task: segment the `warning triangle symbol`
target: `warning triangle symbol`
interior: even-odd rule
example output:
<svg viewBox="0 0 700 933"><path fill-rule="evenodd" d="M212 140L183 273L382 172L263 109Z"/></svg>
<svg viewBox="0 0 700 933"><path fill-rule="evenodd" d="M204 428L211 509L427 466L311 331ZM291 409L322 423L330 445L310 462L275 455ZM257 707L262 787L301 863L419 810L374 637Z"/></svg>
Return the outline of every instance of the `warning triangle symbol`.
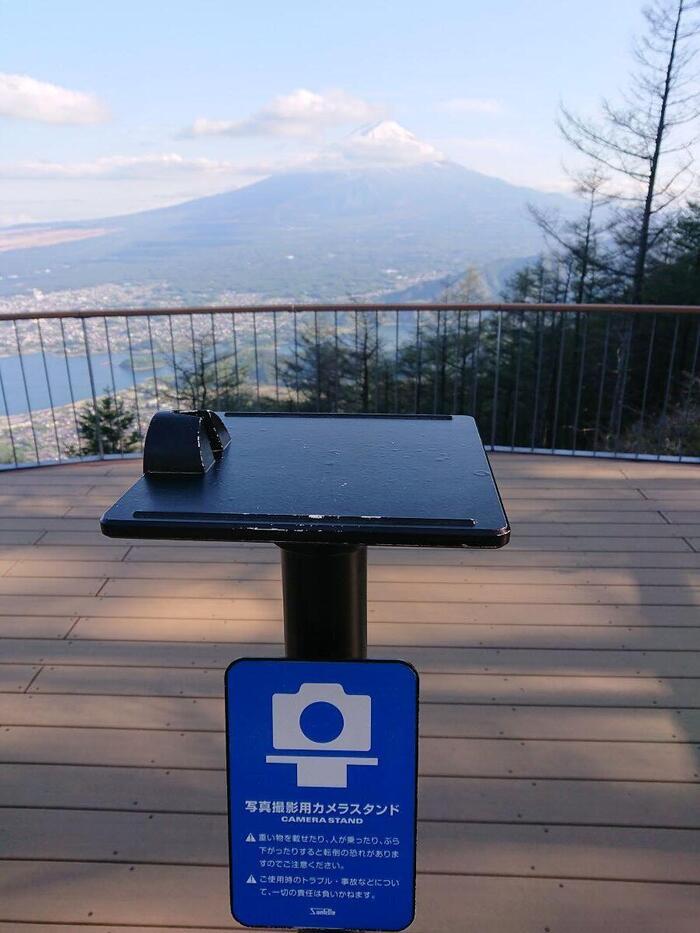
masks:
<svg viewBox="0 0 700 933"><path fill-rule="evenodd" d="M249 843L253 842L257 842L255 836L251 833L250 832L247 836L245 841Z"/></svg>
<svg viewBox="0 0 700 933"><path fill-rule="evenodd" d="M248 878L246 883L249 884L257 884L256 880L251 874Z"/></svg>

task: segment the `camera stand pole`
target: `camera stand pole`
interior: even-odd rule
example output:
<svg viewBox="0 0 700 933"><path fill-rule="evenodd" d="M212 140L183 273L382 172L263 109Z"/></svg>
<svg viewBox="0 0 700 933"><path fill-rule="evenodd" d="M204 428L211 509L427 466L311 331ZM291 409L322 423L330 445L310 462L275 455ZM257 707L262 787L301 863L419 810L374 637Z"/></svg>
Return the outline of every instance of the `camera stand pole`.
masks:
<svg viewBox="0 0 700 933"><path fill-rule="evenodd" d="M286 656L291 659L304 660L348 660L365 658L367 653L367 555L365 546L348 544L280 544L284 607L284 624Z"/></svg>
<svg viewBox="0 0 700 933"><path fill-rule="evenodd" d="M287 658L299 660L352 660L365 658L367 653L367 548L361 545L305 544L279 544L281 553L284 611L285 650ZM329 930L301 931L299 933L334 933Z"/></svg>

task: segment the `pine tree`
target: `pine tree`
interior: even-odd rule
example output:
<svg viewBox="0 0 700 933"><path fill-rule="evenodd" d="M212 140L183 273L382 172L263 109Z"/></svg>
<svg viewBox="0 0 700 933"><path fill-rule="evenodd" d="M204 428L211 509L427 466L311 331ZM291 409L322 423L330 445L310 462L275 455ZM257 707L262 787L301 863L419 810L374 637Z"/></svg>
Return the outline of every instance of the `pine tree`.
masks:
<svg viewBox="0 0 700 933"><path fill-rule="evenodd" d="M191 359L184 357L175 361L173 379L167 381L162 393L163 399L173 407L192 410L205 409L219 410L226 409L238 409L247 407L249 399L242 391L241 387L247 372L246 367L239 363L237 355L227 353L220 355L216 354L211 337L194 338Z"/></svg>
<svg viewBox="0 0 700 933"><path fill-rule="evenodd" d="M134 427L135 418L134 414L126 410L123 400L110 394L105 389L105 395L97 399L96 405L90 402L82 406L77 418L78 445L68 445L66 452L68 457L124 453L134 451L137 447L140 439L138 431Z"/></svg>
<svg viewBox="0 0 700 933"><path fill-rule="evenodd" d="M558 213L547 212L531 204L527 206L531 215L544 235L546 241L551 248L551 256L555 257L561 267L567 270L566 287L559 300L581 304L612 300L615 292L619 290L619 276L615 270L614 258L604 244L604 234L598 219L601 209L608 205L608 199L603 192L606 178L598 169L594 168L575 177L575 192L584 202L585 207L581 216L573 220L562 220Z"/></svg>
<svg viewBox="0 0 700 933"><path fill-rule="evenodd" d="M681 304L694 305L700 303L700 201L690 202L686 207L678 212L669 231L663 254L651 264L646 288L648 302L655 304Z"/></svg>

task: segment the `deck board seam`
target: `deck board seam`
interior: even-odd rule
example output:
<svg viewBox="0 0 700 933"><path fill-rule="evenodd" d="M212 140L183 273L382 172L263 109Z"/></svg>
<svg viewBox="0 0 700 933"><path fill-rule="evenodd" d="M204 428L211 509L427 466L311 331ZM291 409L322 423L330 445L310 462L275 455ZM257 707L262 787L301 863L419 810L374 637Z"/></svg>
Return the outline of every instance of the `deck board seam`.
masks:
<svg viewBox="0 0 700 933"><path fill-rule="evenodd" d="M566 881L587 881L617 883L627 883L700 887L700 880L694 881L681 879L621 876L617 877L582 874L578 875L531 872L532 873L499 871L442 871L423 869L418 869L416 875L430 877L435 876L442 877L509 878ZM195 868L228 869L228 861L213 862L195 861L173 861L150 859L86 858L32 857L5 857L0 854L0 863L45 863L103 865L129 865Z"/></svg>
<svg viewBox="0 0 700 933"><path fill-rule="evenodd" d="M497 703L480 700L447 700L439 698L434 700L421 699L420 706L444 706L448 707L477 706L484 709L509 708L514 712L518 710L543 710L576 709L611 713L621 710L641 710L645 712L661 712L672 709L674 713L692 712L699 707L674 704L670 706L656 707L617 703L613 706L602 706L589 703L524 703L505 700ZM44 693L27 694L31 697L67 697L73 699L81 697L99 697L116 700L207 700L213 703L222 703L224 696L190 697L180 695L169 697L158 694L110 693L53 693L48 690ZM5 690L0 697L23 696L16 691ZM87 726L83 728L123 728L120 726ZM176 727L164 731L182 732L187 730ZM55 728L75 728L72 726L55 726ZM159 727L143 726L145 730ZM17 727L28 723L15 723ZM698 744L698 740L693 740L691 744ZM607 739L604 741L617 741L614 739ZM649 738L650 743L657 740Z"/></svg>
<svg viewBox="0 0 700 933"><path fill-rule="evenodd" d="M419 770L418 774L421 779L436 778L454 781L478 779L482 780L539 781L573 781L589 783L645 784L643 785L669 784L689 786L700 786L700 777L684 779L675 778L671 781L662 778L598 777L580 777L564 775L551 776L538 774L503 772L464 774L427 772ZM16 766L39 766L49 764L53 766L77 768L93 768L98 767L118 770L131 769L154 771L181 771L226 774L226 767L204 766L193 767L187 765L132 763L116 763L102 764L93 762L25 760L3 759L0 764Z"/></svg>
<svg viewBox="0 0 700 933"><path fill-rule="evenodd" d="M655 607L662 608L700 608L694 603L684 603L662 602L655 603L583 602L567 602L525 603L521 601L494 601L487 603L467 601L401 600L376 598L369 601L369 606L385 603L394 605L449 606L484 607L484 609L494 606L520 606L527 607L525 611L532 611L536 607L573 607L622 608L639 609ZM83 600L97 599L96 595L50 595L4 594L7 599L46 599ZM126 600L140 602L145 598L141 595L112 595L106 594L99 597L100 604L107 604L111 601ZM222 603L241 601L251 601L254 597L206 597L207 601ZM262 597L255 597L256 603L282 603L282 598ZM201 603L202 597L187 597L183 596L176 599L178 603L189 601ZM182 620L169 614L148 616L154 621L161 619ZM152 597L152 601L173 602L173 597ZM29 618L35 615L46 616L47 611L39 613L25 613ZM17 615L16 611L0 612L0 617L7 615ZM194 621L201 621L209 617L194 617ZM266 621L279 621L276 617ZM64 616L65 612L54 614ZM263 619L246 621L264 621ZM221 621L216 618L210 621Z"/></svg>
<svg viewBox="0 0 700 933"><path fill-rule="evenodd" d="M563 828L642 830L686 833L700 833L700 824L693 826L680 826L672 824L617 823L609 822L581 822L569 820L550 820L476 819L429 818L418 816L417 822L423 824L493 826L548 828L552 827ZM69 812L75 811L79 812L125 814L141 816L148 814L168 816L227 817L227 810L192 810L188 809L172 810L153 808L144 808L140 809L117 807L76 806L8 804L0 803L0 811L7 810Z"/></svg>
<svg viewBox="0 0 700 933"><path fill-rule="evenodd" d="M516 583L494 579L487 582L421 580L412 576L410 582L402 579L390 580L369 580L369 585L374 587L395 586L430 585L448 589L455 587L478 587L482 588L506 586L524 588L560 587L574 590L594 588L607 588L636 590L640 589L669 588L676 590L700 590L700 582L673 583L630 583L563 581L542 583L541 581L520 581ZM102 580L103 584L128 580L132 582L147 582L176 580L178 578L164 578L160 575L131 577L105 577L98 575L93 577L65 574L61 575L36 573L10 576L12 580L35 580L56 581L60 580L95 581ZM213 584L228 583L245 585L245 584L268 585L279 585L281 581L277 579L266 579L222 576L205 578L206 582ZM373 597L368 602L373 603L389 602L445 605L446 604L459 604L472 605L471 600L395 599ZM141 594L107 594L107 598L143 598ZM243 597L237 595L206 596L207 599L237 600ZM256 595L254 599L278 601L278 597L260 596ZM200 600L201 596L178 596L177 599L189 599ZM512 604L511 601L490 601L490 604ZM611 605L603 603L574 603L580 605ZM194 578L187 578L187 582L203 582ZM8 567L1 576L6 576L12 567ZM638 602L630 605L641 606L649 604ZM556 605L560 604L546 602L541 605ZM101 595L99 590L91 596ZM655 568L638 568L643 571ZM665 603L661 605L675 605L672 603ZM22 562L17 560L12 566ZM154 598L173 598L160 596Z"/></svg>
<svg viewBox="0 0 700 933"><path fill-rule="evenodd" d="M509 700L495 701L473 700L437 699L420 699L420 706L465 707L481 707L485 709L495 709L508 708L512 710L571 709L612 712L617 711L647 711L658 712L671 711L678 714L699 710L700 706L690 706L683 704L671 704L667 706L622 704L608 705L585 703L537 703ZM122 700L134 700L138 699L155 700L173 699L182 700L205 700L221 703L224 695L174 694L100 693L75 693L57 692L49 690L27 694L32 697L77 698L101 697ZM21 695L16 690L0 691L0 697ZM56 728L73 728L73 726L64 726L52 725ZM183 731L180 727L164 731ZM115 727L95 726L94 728L123 728ZM28 725L16 722L16 726ZM696 744L696 740L692 740L692 744ZM147 730L152 727L142 727Z"/></svg>
<svg viewBox="0 0 700 933"><path fill-rule="evenodd" d="M542 735L524 735L468 734L442 734L430 732L420 734L423 738L444 741L463 741L518 742L522 744L527 742L568 743L572 744L655 745L687 746L698 747L698 739L651 739L629 738L590 738L573 736L557 737ZM225 735L225 729L218 728L198 729L183 727L140 726L110 725L91 725L64 723L60 724L51 724L16 722L3 719L0 725L4 728L47 730L63 730L103 732L139 732L187 735Z"/></svg>
<svg viewBox="0 0 700 933"><path fill-rule="evenodd" d="M198 931L224 931L228 933L232 931L244 931L243 927L230 925L225 927L209 924L205 925L179 924L126 923L121 922L116 924L103 921L88 921L82 920L72 921L20 920L13 918L0 917L0 923L10 923L34 926L66 927L70 929L83 927L87 929L108 927L116 929L131 930L135 929L170 930L190 930L194 933ZM266 933L264 928L258 933Z"/></svg>
<svg viewBox="0 0 700 933"><path fill-rule="evenodd" d="M419 869L416 876L463 878L467 877L484 878L508 878L578 882L592 882L612 884L639 884L668 885L688 887L700 887L700 881L668 879L654 879L646 877L611 877L591 875L547 874L514 872L440 871ZM228 862L183 862L72 858L4 858L0 855L0 862L21 863L33 863L37 862L67 864L97 864L102 865L125 864L130 865L195 868L228 869ZM11 919L0 918L0 922L17 922ZM105 926L104 922L95 925Z"/></svg>
<svg viewBox="0 0 700 933"><path fill-rule="evenodd" d="M487 779L500 783L507 781L523 784L535 782L568 784L574 782L578 784L624 784L633 785L640 783L684 788L689 785L700 789L696 781L691 782L674 778L643 780L626 778L549 776L534 778L527 775L500 775L493 776ZM167 777L172 771L188 771L194 774L211 771L216 769L187 766L162 765L158 766L142 765L118 765L86 763L42 761L33 763L22 761L2 761L0 766L24 768L31 766L42 768L90 768L97 771L120 770L126 769L137 772L143 770L163 772ZM479 782L484 779L483 775L462 775L422 774L421 783L440 781ZM152 808L144 807L137 810L118 807L118 811L146 813L158 812ZM180 810L172 811L167 810L163 812L189 812ZM226 768L221 768L218 773L224 773ZM691 825L689 829L695 829L700 827ZM4 805L0 804L0 809L8 808ZM68 809L83 809L74 806ZM596 825L582 822L582 825ZM89 807L86 809L104 809ZM43 808L54 809L44 805ZM554 825L548 822L543 825ZM213 811L216 816L219 811Z"/></svg>
<svg viewBox="0 0 700 933"><path fill-rule="evenodd" d="M539 646L498 646L478 645L456 646L451 643L423 645L414 643L407 645L374 642L369 647L369 652L397 648L428 655L432 652L457 651L475 652L480 654L516 651L547 652L564 652L575 651L602 654L608 653L637 654L643 657L672 654L699 654L697 650L678 649L618 648L570 648L566 645L547 648ZM70 646L98 644L107 650L122 647L158 646L169 644L212 651L219 648L228 651L268 648L278 654L283 642L257 641L229 641L217 640L194 642L173 642L164 640L102 639L74 638L65 642ZM108 662L90 659L89 654L85 660L47 660L46 664L52 667L94 667L149 668L156 670L202 670L223 671L227 665L217 659L198 663L157 663L156 659L150 659L144 663L116 659ZM421 674L459 675L492 674L511 677L546 676L561 676L547 671L529 671L492 670L487 666L460 670L449 667L434 669L422 666ZM565 674L570 677L623 678L635 677L657 679L700 679L700 674L676 674L642 673L638 670L625 673L618 671L609 673L604 671L593 673L586 671L580 672L565 670ZM0 639L0 643L21 642L28 647L37 642L45 645L50 652L50 646L64 642L63 638L42 636L15 638L8 636ZM0 658L0 666L14 666L38 663L34 661L8 660Z"/></svg>
<svg viewBox="0 0 700 933"><path fill-rule="evenodd" d="M72 632L81 620L81 616L77 616L74 620L65 634L61 640L68 640Z"/></svg>
<svg viewBox="0 0 700 933"><path fill-rule="evenodd" d="M513 700L494 701L486 702L482 700L474 701L465 701L436 699L432 700L420 700L421 706L444 706L465 707L482 706L487 708L536 709L579 709L608 711L619 710L673 711L679 713L683 711L691 712L700 709L700 705L694 706L671 704L666 706L656 705L608 705L600 704L596 706L571 703L547 704L520 703ZM106 693L63 693L37 690L27 695L33 696L73 697L127 699L151 699L204 700L223 701L223 694L169 694L153 693L149 694L129 693L114 694ZM21 695L24 691L6 690L0 692L0 697ZM98 725L94 728L104 728ZM183 731L176 729L172 731Z"/></svg>
<svg viewBox="0 0 700 933"><path fill-rule="evenodd" d="M700 626L693 623L670 624L664 623L604 622L586 621L578 623L502 622L449 621L434 622L411 619L392 620L388 619L369 619L369 626L399 625L404 626L442 626L466 630L477 627L500 628L516 628L525 632L531 629L544 630L592 628L612 632L619 629L626 631L638 630L659 633L669 631L696 631ZM80 636L75 641L98 643L158 644L162 643L182 645L222 644L235 645L263 644L278 645L282 642L225 641L221 639L209 641L170 638L166 639L148 638L97 638ZM226 619L179 618L174 621L180 624L188 623L219 622L236 625L254 625L262 623L282 623L280 618L259 619L241 618L232 620ZM83 615L78 617L83 622L101 624L112 622L123 623L120 616L95 616ZM0 641L26 641L47 640L47 635L0 635ZM167 621L165 617L130 617L128 621L154 622ZM28 619L39 618L57 619L66 618L66 615L48 616L44 613L37 615L24 613L23 617ZM421 645L414 642L409 646L415 648L438 648L438 644ZM17 618L17 613L0 613L0 621L4 618ZM371 647L378 647L383 643L373 642ZM402 647L392 641L389 647ZM685 603L682 608L694 608ZM655 650L675 650L671 649L650 649ZM68 614L69 619L75 614Z"/></svg>
<svg viewBox="0 0 700 933"><path fill-rule="evenodd" d="M481 677L524 678L528 677L537 678L570 678L603 680L607 679L622 680L654 680L661 683L669 680L700 681L700 675L674 674L670 675L646 674L639 672L602 674L578 673L567 671L556 673L549 671L522 672L518 671L495 671L488 669L470 669L458 671L448 670L433 670L421 668L420 675L440 675L454 677ZM218 667L214 664L202 664L198 666L176 666L166 665L114 663L108 664L89 661L79 662L49 661L43 662L21 661L0 661L0 665L7 667L22 667L31 666L35 663L43 663L50 668L115 668L142 669L160 671L215 671L219 673L225 670L225 666ZM447 650L452 650L451 646L445 646ZM57 644L64 639L56 639ZM211 647L221 647L218 643ZM184 694L174 694L175 698ZM279 648L281 644L273 646Z"/></svg>
<svg viewBox="0 0 700 933"><path fill-rule="evenodd" d="M393 648L428 652L443 649L458 652L513 652L526 651L549 652L587 652L601 654L617 653L622 654L639 654L644 657L663 655L700 655L700 648L674 648L575 646L564 644L557 646L511 644L464 644L460 645L432 643L428 645L405 644L374 642L369 647L370 651L376 648ZM266 646L279 648L283 642L242 642L202 641L194 643L190 642L137 640L135 644L175 644L220 647L224 645L233 647L238 646ZM459 673L449 669L431 670L422 666L421 673ZM134 644L133 640L108 639L107 642L114 645ZM105 666L109 667L142 666L116 663L110 664L97 664L80 666ZM70 639L71 644L94 641L91 639L76 637ZM38 636L19 639L23 641L46 641L46 639ZM54 666L76 666L57 661ZM189 669L183 665L172 665L174 669ZM221 670L215 665L207 665L210 669ZM18 662L8 662L0 660L0 664L12 664ZM157 665L160 669L171 665ZM102 645L105 640L98 640ZM66 640L65 637L55 641ZM601 627L608 631L607 627Z"/></svg>
<svg viewBox="0 0 700 933"><path fill-rule="evenodd" d="M29 692L30 688L35 681L42 672L44 668L42 664L36 671L30 680L25 687L24 691L21 692L25 694Z"/></svg>

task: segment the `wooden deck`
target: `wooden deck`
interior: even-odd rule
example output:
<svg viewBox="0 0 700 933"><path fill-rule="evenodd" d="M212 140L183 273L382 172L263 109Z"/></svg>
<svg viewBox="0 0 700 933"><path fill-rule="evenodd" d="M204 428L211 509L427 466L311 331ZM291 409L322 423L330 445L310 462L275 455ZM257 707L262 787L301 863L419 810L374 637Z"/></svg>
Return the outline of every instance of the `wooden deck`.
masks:
<svg viewBox="0 0 700 933"><path fill-rule="evenodd" d="M513 527L512 544L500 552L376 550L370 560L370 640L374 657L405 657L421 669L422 681L418 909L413 933L698 933L700 913L700 467L498 454L493 461ZM275 548L117 541L101 537L95 520L141 469L135 461L58 467L0 475L0 933L88 930L92 933L231 929L227 890L222 671L235 656L278 653L281 631L279 573Z"/></svg>

